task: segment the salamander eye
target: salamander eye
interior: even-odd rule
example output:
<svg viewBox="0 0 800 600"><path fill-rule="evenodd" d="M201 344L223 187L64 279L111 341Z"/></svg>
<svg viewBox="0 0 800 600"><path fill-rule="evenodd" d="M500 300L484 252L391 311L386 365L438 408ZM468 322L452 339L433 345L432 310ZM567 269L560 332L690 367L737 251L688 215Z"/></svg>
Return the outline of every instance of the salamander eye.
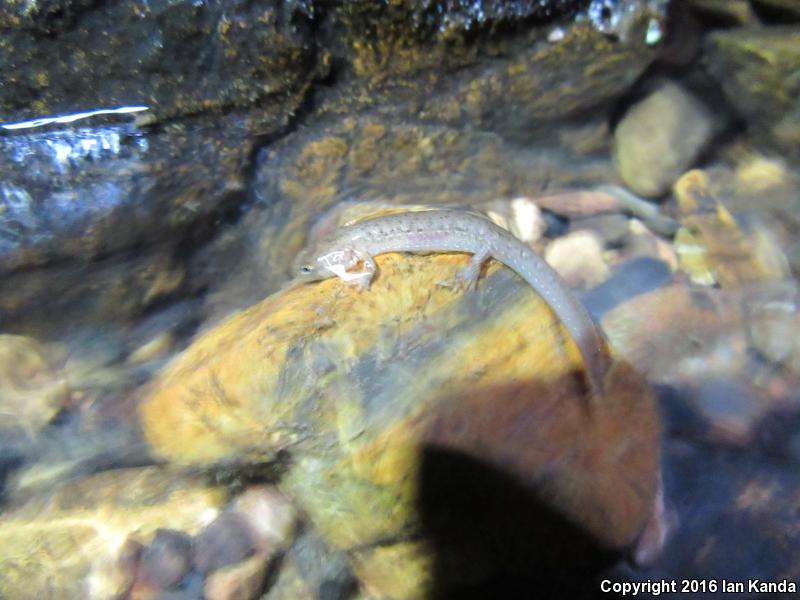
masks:
<svg viewBox="0 0 800 600"><path fill-rule="evenodd" d="M311 274L313 271L313 267L309 265L302 265L300 268L300 272L303 274Z"/></svg>

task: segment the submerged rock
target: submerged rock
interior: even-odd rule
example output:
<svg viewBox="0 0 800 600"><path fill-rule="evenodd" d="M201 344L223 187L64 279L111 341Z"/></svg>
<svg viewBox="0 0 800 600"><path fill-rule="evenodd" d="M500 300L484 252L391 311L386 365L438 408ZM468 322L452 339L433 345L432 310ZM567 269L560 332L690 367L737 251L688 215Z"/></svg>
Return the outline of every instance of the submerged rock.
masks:
<svg viewBox="0 0 800 600"><path fill-rule="evenodd" d="M14 429L31 437L54 418L56 414L66 406L69 396L69 391L64 374L56 363L55 357L58 353L29 337L5 334L0 334L0 435L9 435Z"/></svg>
<svg viewBox="0 0 800 600"><path fill-rule="evenodd" d="M754 5L767 9L772 9L774 15L779 16L792 16L796 18L800 18L800 1L796 0L754 0Z"/></svg>
<svg viewBox="0 0 800 600"><path fill-rule="evenodd" d="M268 557L261 554L256 554L240 563L215 570L207 576L204 587L204 599L209 600L255 600L261 596L269 565Z"/></svg>
<svg viewBox="0 0 800 600"><path fill-rule="evenodd" d="M129 539L146 545L156 536L159 529L169 527L191 534L196 534L221 507L225 500L224 490L195 482L175 471L159 467L111 471L59 486L18 506L6 509L0 522L0 595L11 598L30 597L67 597L110 600L121 597L134 581L137 560L131 560Z"/></svg>
<svg viewBox="0 0 800 600"><path fill-rule="evenodd" d="M608 310L602 318L603 327L616 351L654 382L677 384L715 375L721 379L727 376L733 376L744 368L747 360L747 342L739 291L724 293L714 289L696 289L684 284L663 285L651 291L645 291Z"/></svg>
<svg viewBox="0 0 800 600"><path fill-rule="evenodd" d="M231 512L224 512L211 523L198 535L194 545L194 566L201 573L205 574L216 569L237 563L252 555L256 549L256 542L246 520L242 515Z"/></svg>
<svg viewBox="0 0 800 600"><path fill-rule="evenodd" d="M587 288L601 283L609 276L609 268L603 257L603 246L602 242L597 234L588 230L578 230L555 240L548 245L545 255L547 261L572 287Z"/></svg>
<svg viewBox="0 0 800 600"><path fill-rule="evenodd" d="M724 91L727 99L746 120L750 135L763 146L777 150L796 161L800 159L800 85L796 74L800 64L800 31L796 27L788 26L742 28L713 31L707 38L704 62Z"/></svg>
<svg viewBox="0 0 800 600"><path fill-rule="evenodd" d="M343 85L325 95L321 111L351 114L354 109L386 104L403 104L405 117L455 125L469 124L519 140L544 139L559 129L552 124L584 116L614 100L640 75L657 53L647 43L645 31L649 20L661 18L664 6L660 0L571 1L499 2L414 2L402 0L384 6L348 2L330 11L332 25L340 36L340 42L330 46L333 57L351 66L355 76L344 78Z"/></svg>
<svg viewBox="0 0 800 600"><path fill-rule="evenodd" d="M124 321L141 314L147 307L174 296L185 287L185 268L175 249L189 237L201 237L241 194L245 183L242 171L250 149L249 141L230 146L229 138L245 140L253 132L246 123L220 119L215 125L174 125L166 131L146 131L130 126L18 134L0 139L0 192L0 319L35 328L37 320L49 322L51 329L70 320L74 323ZM52 324L57 313L61 324Z"/></svg>
<svg viewBox="0 0 800 600"><path fill-rule="evenodd" d="M580 525L566 537L591 554L598 546L619 549L633 544L652 515L658 482L658 421L653 400L644 382L624 365L616 365L609 376L609 392L590 406L577 376L582 370L577 350L540 299L505 269L491 268L474 293L466 294L437 286L467 262L465 256L441 255L422 257L378 256L379 273L369 290L360 293L335 280L285 289L203 334L155 380L141 406L142 425L155 453L166 459L181 464L213 464L221 461L260 462L288 455L288 471L279 483L332 548L353 553L353 567L372 594L401 598L430 592L438 560L452 560L440 585L477 581L505 569L518 570L545 542L565 535L559 524L535 510L548 524L543 530L515 508L519 500ZM499 546L475 547L471 537L463 555L451 529L480 521L498 526ZM470 487L486 502L486 514L473 514ZM573 542L562 543L560 557L568 562ZM464 520L447 521L453 510L464 511ZM465 477L444 477L449 465ZM447 491L449 485L466 486L464 493ZM400 542L410 536L421 536L419 543Z"/></svg>
<svg viewBox="0 0 800 600"><path fill-rule="evenodd" d="M720 199L713 194L707 174L699 169L684 174L674 187L682 228L676 233L675 246L681 269L685 271L695 284L709 286L717 284L723 287L735 287L757 281L782 280L788 275L788 262L774 235L760 223L752 219L746 229Z"/></svg>
<svg viewBox="0 0 800 600"><path fill-rule="evenodd" d="M614 157L618 173L627 186L637 194L650 197L658 197L667 192L680 175L692 166L699 153L709 141L713 131L713 124L710 114L702 104L675 83L665 83L658 89L630 108L617 126L614 133Z"/></svg>
<svg viewBox="0 0 800 600"><path fill-rule="evenodd" d="M188 573L192 563L192 539L186 533L171 529L158 529L151 543L143 552L140 560L138 576L145 583L160 589L169 589L175 587L184 577Z"/></svg>

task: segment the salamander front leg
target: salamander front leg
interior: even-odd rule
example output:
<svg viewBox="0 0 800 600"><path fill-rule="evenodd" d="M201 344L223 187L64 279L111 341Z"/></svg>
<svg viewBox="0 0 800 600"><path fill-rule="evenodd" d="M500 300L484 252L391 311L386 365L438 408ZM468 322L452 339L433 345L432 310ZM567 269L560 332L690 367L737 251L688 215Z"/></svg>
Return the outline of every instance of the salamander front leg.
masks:
<svg viewBox="0 0 800 600"><path fill-rule="evenodd" d="M350 274L352 278L348 283L356 287L359 291L363 291L369 287L377 269L376 265L372 257L361 253L357 253L361 267L359 272Z"/></svg>
<svg viewBox="0 0 800 600"><path fill-rule="evenodd" d="M349 285L361 290L368 288L376 271L376 266L372 257L356 250L348 249L333 252L324 256L319 259L328 271L332 273Z"/></svg>

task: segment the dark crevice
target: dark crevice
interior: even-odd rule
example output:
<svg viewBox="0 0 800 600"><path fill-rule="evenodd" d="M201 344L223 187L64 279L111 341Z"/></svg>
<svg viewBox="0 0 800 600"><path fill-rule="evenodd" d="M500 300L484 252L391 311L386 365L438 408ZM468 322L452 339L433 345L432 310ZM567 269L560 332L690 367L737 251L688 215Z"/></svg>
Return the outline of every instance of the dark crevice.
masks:
<svg viewBox="0 0 800 600"><path fill-rule="evenodd" d="M800 22L800 7L797 7L793 10L789 8L782 8L773 3L756 0L752 0L751 5L754 12L763 25L776 25L776 26L793 24Z"/></svg>

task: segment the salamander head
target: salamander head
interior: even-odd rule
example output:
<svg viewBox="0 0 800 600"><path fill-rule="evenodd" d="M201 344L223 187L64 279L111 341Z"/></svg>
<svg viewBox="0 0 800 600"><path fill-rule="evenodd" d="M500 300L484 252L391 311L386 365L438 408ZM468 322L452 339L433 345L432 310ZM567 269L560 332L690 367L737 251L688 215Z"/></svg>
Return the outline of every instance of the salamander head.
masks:
<svg viewBox="0 0 800 600"><path fill-rule="evenodd" d="M323 280L334 276L335 274L319 261L318 255L307 249L302 251L295 259L293 267L293 275L298 279L309 282Z"/></svg>
<svg viewBox="0 0 800 600"><path fill-rule="evenodd" d="M336 276L348 284L364 289L368 287L374 273L374 263L356 250L349 248L332 250L330 247L325 249L318 249L313 252L302 252L298 257L295 263L295 276L303 281L317 281Z"/></svg>

